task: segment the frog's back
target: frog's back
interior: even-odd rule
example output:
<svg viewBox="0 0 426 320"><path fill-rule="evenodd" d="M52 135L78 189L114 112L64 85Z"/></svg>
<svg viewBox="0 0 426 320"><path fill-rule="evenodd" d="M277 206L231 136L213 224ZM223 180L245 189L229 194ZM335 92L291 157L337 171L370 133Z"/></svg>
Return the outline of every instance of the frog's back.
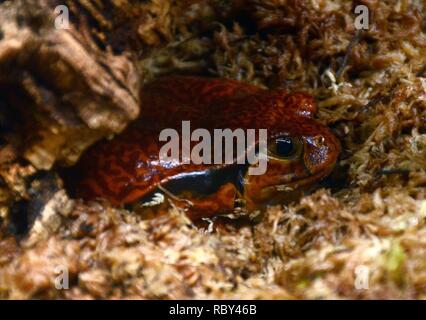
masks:
<svg viewBox="0 0 426 320"><path fill-rule="evenodd" d="M141 95L142 112L140 120L150 123L156 123L163 128L171 128L180 129L182 120L190 120L193 128L204 128L208 129L221 128L235 129L239 128L246 129L273 128L276 122L283 122L283 118L290 120L291 117L297 116L312 117L316 111L316 105L312 97L303 93L294 93L290 94L285 90L268 90L246 83L230 79L181 76L163 77L144 86Z"/></svg>

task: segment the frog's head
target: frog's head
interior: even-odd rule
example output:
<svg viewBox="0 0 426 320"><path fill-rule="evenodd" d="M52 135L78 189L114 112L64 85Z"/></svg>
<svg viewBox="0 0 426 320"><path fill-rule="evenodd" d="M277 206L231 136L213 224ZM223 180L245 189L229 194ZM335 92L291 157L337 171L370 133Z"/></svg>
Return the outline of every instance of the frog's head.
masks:
<svg viewBox="0 0 426 320"><path fill-rule="evenodd" d="M337 161L340 150L340 143L331 130L311 117L293 115L285 116L280 125L268 132L267 155L267 165L266 172L261 175L245 175L243 181L245 198L249 207L267 203L272 203L276 200L292 199L295 194L319 181L330 173Z"/></svg>

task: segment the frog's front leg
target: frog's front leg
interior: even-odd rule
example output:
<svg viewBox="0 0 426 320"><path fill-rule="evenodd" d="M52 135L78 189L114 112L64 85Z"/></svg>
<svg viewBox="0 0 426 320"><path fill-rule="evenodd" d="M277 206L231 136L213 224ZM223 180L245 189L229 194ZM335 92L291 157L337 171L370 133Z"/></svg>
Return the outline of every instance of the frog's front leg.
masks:
<svg viewBox="0 0 426 320"><path fill-rule="evenodd" d="M186 191L175 195L166 188L161 186L158 188L161 193L156 193L148 199L144 199L136 202L135 204L128 206L128 209L138 212L146 218L150 218L161 215L167 215L170 207L169 201L173 203L174 206L185 210L188 217L193 221L203 218L207 218L222 214L229 213L234 210L236 199L241 196L238 192L236 186L232 183L229 182L224 184L213 194L203 196L197 195L189 191Z"/></svg>
<svg viewBox="0 0 426 320"><path fill-rule="evenodd" d="M188 201L186 204L182 202L176 204L179 206L184 205L184 207L187 211L187 214L190 219L194 221L202 218L206 218L214 216L221 214L232 212L234 210L236 198L237 198L238 194L236 186L232 183L225 183L213 194L203 197L197 197L189 193L181 195L180 197Z"/></svg>

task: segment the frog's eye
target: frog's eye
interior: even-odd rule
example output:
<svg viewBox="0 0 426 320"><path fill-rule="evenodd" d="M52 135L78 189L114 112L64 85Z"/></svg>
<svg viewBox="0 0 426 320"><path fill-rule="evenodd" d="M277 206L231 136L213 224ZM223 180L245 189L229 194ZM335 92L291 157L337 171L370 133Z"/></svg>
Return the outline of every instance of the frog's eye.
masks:
<svg viewBox="0 0 426 320"><path fill-rule="evenodd" d="M280 137L276 138L273 142L269 144L268 148L268 152L270 156L282 159L291 159L296 157L299 155L302 148L302 145L298 139L291 137Z"/></svg>

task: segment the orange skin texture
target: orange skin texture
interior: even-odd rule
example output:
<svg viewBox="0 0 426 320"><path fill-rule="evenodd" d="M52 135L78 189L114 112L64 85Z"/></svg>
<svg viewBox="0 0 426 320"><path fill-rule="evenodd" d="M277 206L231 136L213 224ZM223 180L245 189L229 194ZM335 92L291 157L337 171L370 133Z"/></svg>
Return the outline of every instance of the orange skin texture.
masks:
<svg viewBox="0 0 426 320"><path fill-rule="evenodd" d="M202 127L213 133L213 129L268 129L268 143L278 137L286 136L297 137L303 146L302 154L294 159L268 159L267 172L260 176L245 175L243 179L244 192L240 193L232 182L224 182L214 194L191 196L190 192L182 191L183 197L192 201L189 215L194 218L205 217L232 211L237 197L245 200L247 210L253 210L264 204L271 198L283 193L283 186L288 189L295 190L311 185L328 175L337 161L341 144L329 128L313 118L317 110L313 97L303 93L290 93L285 90L266 90L249 84L229 79L179 76L161 78L143 87L141 91L141 117L122 133L111 140L104 140L96 144L86 152L72 171L76 196L88 200L99 198L107 199L115 206L133 203L157 190L158 186L166 186L177 174L196 172L214 168L219 170L233 165L203 165L176 163L162 163L159 159L159 151L164 142L159 142L159 134L162 129L171 128L181 133L182 121L187 120L191 121L191 131Z"/></svg>

